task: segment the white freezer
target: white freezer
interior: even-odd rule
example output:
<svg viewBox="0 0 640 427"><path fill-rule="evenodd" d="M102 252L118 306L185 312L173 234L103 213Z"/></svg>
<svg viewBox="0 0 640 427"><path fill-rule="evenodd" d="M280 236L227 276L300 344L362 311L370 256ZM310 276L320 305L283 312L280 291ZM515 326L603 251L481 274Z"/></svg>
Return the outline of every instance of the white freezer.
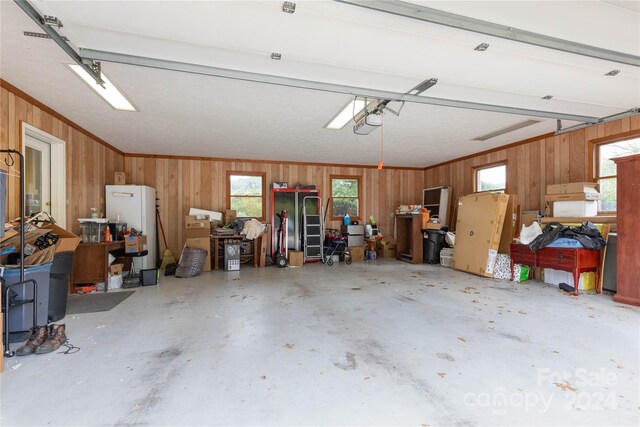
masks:
<svg viewBox="0 0 640 427"><path fill-rule="evenodd" d="M129 229L134 228L142 232L142 234L147 236L147 249L149 254L142 259L142 268L147 269L156 268L156 193L154 188L146 186L126 185L107 185L105 197L106 207L106 215L109 220L114 222L119 219L120 222L126 222ZM138 261L135 266L139 266Z"/></svg>

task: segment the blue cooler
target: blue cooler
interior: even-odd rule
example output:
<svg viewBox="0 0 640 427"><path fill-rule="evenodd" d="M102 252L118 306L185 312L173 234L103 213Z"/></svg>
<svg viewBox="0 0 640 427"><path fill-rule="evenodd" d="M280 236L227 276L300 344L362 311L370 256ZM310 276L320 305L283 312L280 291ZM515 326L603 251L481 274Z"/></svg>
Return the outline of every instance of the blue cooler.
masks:
<svg viewBox="0 0 640 427"><path fill-rule="evenodd" d="M24 280L34 279L37 283L37 325L33 325L33 312L31 303L8 307L9 313L9 318L8 325L4 325L5 333L7 329L10 333L21 332L25 332L34 326L42 326L47 325L48 321L49 299L49 286L50 274L52 263L48 263L42 265L24 268ZM5 282L2 291L4 296L6 290L6 286L20 281L20 268L5 268L3 278ZM12 288L17 294L17 301L33 299L33 284L30 282Z"/></svg>

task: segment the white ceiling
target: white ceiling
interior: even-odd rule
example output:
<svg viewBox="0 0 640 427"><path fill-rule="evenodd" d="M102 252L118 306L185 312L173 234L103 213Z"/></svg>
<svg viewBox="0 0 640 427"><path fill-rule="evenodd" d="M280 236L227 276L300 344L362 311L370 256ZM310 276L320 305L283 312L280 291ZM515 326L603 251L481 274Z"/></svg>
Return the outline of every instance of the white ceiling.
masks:
<svg viewBox="0 0 640 427"><path fill-rule="evenodd" d="M117 52L296 78L400 92L405 92L429 77L439 78L438 84L423 94L429 96L602 117L640 106L640 71L636 67L575 55L400 17L331 1L298 1L294 15L281 12L282 2L260 1L137 1L93 2L31 1L41 13L55 15L65 24L61 31L77 47ZM107 63L103 63L103 71L141 110L135 113L115 111L90 90L63 64L72 62L53 41L24 37L22 31L41 31L13 2L1 1L0 76L125 152L375 165L379 160L380 131L367 136L355 136L350 125L336 132L322 127L351 97L344 95ZM385 165L422 167L555 130L556 122L551 119L480 143L472 138L526 120L530 117L406 103L399 117L386 113L384 120ZM609 1L527 2L414 2L414 3L564 39L640 56L640 2ZM491 44L485 53L472 50L481 41ZM282 61L270 60L271 51L282 53ZM614 68L622 71L617 77L602 76ZM550 100L539 99L548 93L555 96Z"/></svg>

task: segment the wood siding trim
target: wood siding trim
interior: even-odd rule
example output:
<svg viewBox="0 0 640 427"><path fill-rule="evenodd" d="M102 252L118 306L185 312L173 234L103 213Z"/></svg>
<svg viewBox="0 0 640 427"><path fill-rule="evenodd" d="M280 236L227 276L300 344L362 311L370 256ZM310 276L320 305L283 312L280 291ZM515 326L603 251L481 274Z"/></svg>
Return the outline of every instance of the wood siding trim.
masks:
<svg viewBox="0 0 640 427"><path fill-rule="evenodd" d="M307 166L338 167L372 169L377 169L378 165L365 165L351 164L329 163L289 161L248 159L234 158L213 157L203 156L191 156L169 155L155 154L133 153L125 153L125 157L156 159L183 160L213 161L228 162L234 162L258 164L267 164ZM384 166L384 169L397 170L410 170L423 171L424 167Z"/></svg>
<svg viewBox="0 0 640 427"><path fill-rule="evenodd" d="M82 127L78 125L64 116L58 113L51 108L4 80L0 78L0 86L10 92L43 111L62 122L82 133L93 140L120 155L125 155L122 151L113 146Z"/></svg>

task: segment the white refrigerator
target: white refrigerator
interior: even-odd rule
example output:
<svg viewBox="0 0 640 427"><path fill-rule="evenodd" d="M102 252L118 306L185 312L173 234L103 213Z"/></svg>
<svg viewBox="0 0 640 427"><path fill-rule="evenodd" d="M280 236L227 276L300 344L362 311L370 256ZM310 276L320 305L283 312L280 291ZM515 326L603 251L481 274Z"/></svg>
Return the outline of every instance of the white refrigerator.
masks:
<svg viewBox="0 0 640 427"><path fill-rule="evenodd" d="M107 185L105 198L106 206L106 215L109 220L114 222L118 220L127 224L128 229L134 228L147 237L147 245L148 255L142 258L142 269L149 269L156 268L156 192L154 188L146 186L128 185ZM135 266L139 266L138 261Z"/></svg>

